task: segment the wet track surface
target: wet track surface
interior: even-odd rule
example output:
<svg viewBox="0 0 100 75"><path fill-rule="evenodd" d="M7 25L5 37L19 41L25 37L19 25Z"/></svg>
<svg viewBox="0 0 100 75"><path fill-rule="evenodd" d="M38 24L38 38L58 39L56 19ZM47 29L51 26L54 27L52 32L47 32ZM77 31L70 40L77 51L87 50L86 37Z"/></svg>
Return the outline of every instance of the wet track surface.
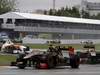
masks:
<svg viewBox="0 0 100 75"><path fill-rule="evenodd" d="M39 70L32 68L26 67L28 68L21 70L23 69L19 69L15 67L8 67L10 66L4 67L0 67L0 75L100 75L100 65L81 65L79 69L72 69L69 67L59 67L55 69L43 70Z"/></svg>

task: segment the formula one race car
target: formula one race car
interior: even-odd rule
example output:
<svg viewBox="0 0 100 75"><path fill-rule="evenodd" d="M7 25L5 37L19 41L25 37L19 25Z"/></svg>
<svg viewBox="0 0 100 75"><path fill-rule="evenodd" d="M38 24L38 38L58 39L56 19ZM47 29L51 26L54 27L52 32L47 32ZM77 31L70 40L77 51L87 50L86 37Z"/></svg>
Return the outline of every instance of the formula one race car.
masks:
<svg viewBox="0 0 100 75"><path fill-rule="evenodd" d="M70 68L79 68L79 66L80 58L76 55L75 54L69 57L68 56L67 58L68 54L66 56L66 53L68 53L66 48L63 48L58 47L54 48L49 48L47 51L43 52L33 51L32 53L28 54L19 54L18 59L17 57L16 62L12 62L11 65L16 65L18 68L23 69L27 66L29 66L27 65L33 66L38 69L48 69L55 68L57 66L68 66L68 65L72 67Z"/></svg>
<svg viewBox="0 0 100 75"><path fill-rule="evenodd" d="M8 39L9 40L4 41L6 42L1 46L1 52L11 54L16 54L20 52L23 52L27 50L28 53L30 50L28 46L25 46L20 44L16 44L12 42L12 41Z"/></svg>

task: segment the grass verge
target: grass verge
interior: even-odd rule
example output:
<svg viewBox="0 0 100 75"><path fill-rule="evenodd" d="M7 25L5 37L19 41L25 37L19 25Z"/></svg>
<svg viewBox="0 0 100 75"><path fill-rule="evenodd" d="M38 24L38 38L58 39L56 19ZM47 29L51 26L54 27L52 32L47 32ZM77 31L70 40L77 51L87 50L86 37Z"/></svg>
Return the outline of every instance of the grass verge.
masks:
<svg viewBox="0 0 100 75"><path fill-rule="evenodd" d="M49 44L24 44L26 45L30 47L30 48L37 49L48 49ZM66 46L64 47L72 46L76 49L82 50L83 49L83 45L81 44L60 44L60 46ZM96 50L100 50L100 44L95 44L95 48ZM58 43L58 45L59 45L59 44Z"/></svg>
<svg viewBox="0 0 100 75"><path fill-rule="evenodd" d="M17 56L11 55L0 55L0 66L6 66L11 65L9 64L13 61L15 61L16 57Z"/></svg>

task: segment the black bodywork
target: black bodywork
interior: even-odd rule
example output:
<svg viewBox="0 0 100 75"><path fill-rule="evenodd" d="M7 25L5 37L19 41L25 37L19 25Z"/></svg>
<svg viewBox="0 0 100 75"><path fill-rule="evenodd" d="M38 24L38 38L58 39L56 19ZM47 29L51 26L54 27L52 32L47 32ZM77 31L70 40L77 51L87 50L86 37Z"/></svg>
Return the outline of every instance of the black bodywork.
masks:
<svg viewBox="0 0 100 75"><path fill-rule="evenodd" d="M34 67L39 69L40 67L41 69L41 64L43 63L47 64L47 67L45 68L52 69L50 68L55 68L57 66L68 66L68 65L72 67L70 68L79 68L79 65L80 59L77 55L73 55L73 56L69 58L67 57L63 57L62 53L62 49L61 48L59 52L58 48L57 50L53 50L51 51L49 50L41 54L35 54L34 56L34 54L30 57L26 59L23 58L27 55L23 54L19 54L19 56L16 60L16 66L21 69L23 69L27 66L34 66ZM11 65L14 65L12 62Z"/></svg>

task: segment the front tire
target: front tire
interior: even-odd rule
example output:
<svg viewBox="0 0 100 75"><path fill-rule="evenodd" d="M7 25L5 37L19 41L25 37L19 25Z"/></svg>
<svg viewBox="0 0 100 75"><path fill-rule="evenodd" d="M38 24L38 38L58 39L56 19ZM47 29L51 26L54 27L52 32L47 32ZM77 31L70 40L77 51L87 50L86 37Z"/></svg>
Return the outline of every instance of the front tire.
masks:
<svg viewBox="0 0 100 75"><path fill-rule="evenodd" d="M27 60L23 59L17 59L17 67L20 69L24 69L27 65Z"/></svg>
<svg viewBox="0 0 100 75"><path fill-rule="evenodd" d="M17 67L20 69L24 69L26 66L22 64L18 64Z"/></svg>
<svg viewBox="0 0 100 75"><path fill-rule="evenodd" d="M11 62L10 66L16 66L16 62Z"/></svg>

